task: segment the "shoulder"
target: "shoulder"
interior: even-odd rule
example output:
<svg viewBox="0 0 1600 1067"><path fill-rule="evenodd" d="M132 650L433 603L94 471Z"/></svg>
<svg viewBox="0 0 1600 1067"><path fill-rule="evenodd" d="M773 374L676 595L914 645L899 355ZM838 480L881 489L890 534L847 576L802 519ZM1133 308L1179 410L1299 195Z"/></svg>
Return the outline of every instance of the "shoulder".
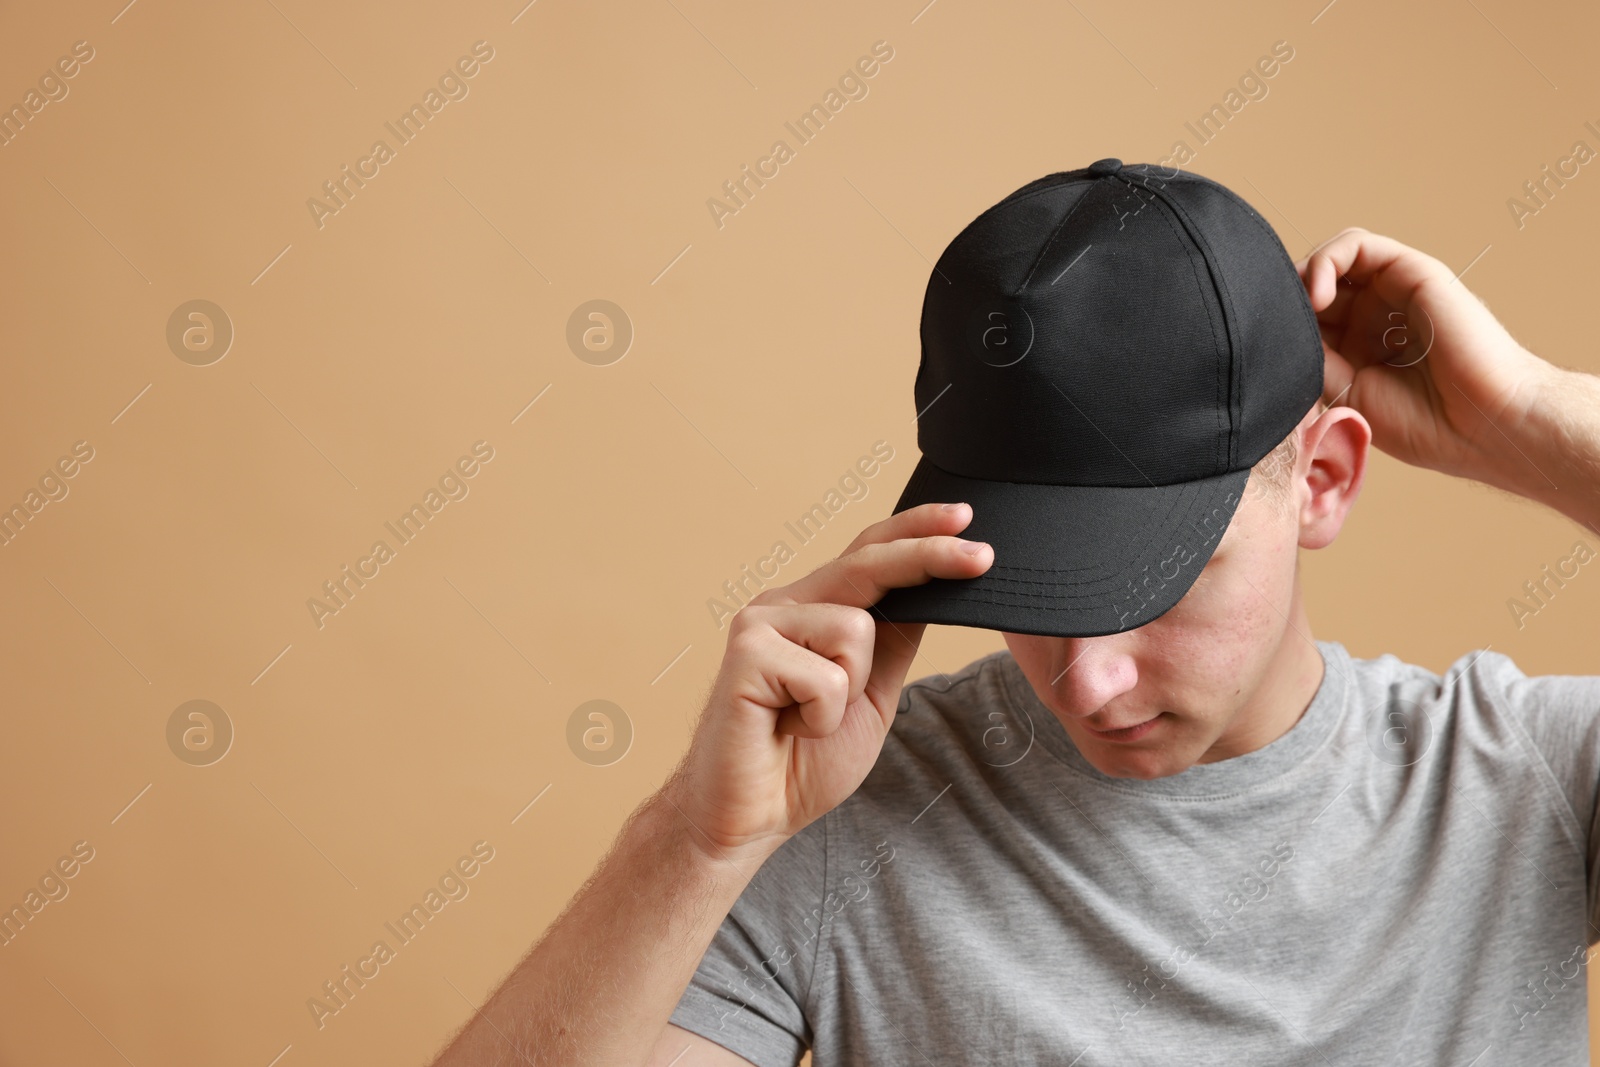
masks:
<svg viewBox="0 0 1600 1067"><path fill-rule="evenodd" d="M970 703L974 698L974 690L995 695L992 691L1005 686L1004 675L1008 668L1015 669L1015 663L1008 649L1001 649L972 661L954 673L927 675L906 683L902 691L897 711L902 716L910 715L914 717L930 709L941 715L962 702Z"/></svg>
<svg viewBox="0 0 1600 1067"><path fill-rule="evenodd" d="M1017 707L1017 683L1026 684L1007 649L978 658L954 673L927 676L908 683L903 689L894 721L879 758L854 799L899 810L910 805L911 814L953 781L970 779L986 766L1000 766L1011 748L1028 745L1031 733Z"/></svg>
<svg viewBox="0 0 1600 1067"><path fill-rule="evenodd" d="M1543 749L1553 742L1592 745L1600 741L1600 676L1564 674L1527 675L1510 656L1487 648L1462 655L1448 666L1440 681L1441 701L1456 715L1498 725L1501 731L1522 733Z"/></svg>
<svg viewBox="0 0 1600 1067"><path fill-rule="evenodd" d="M925 676L909 683L903 689L889 740L897 748L930 756L954 746L964 748L973 741L982 742L982 733L992 724L991 715L1003 717L1015 713L1015 686L1018 680L1026 684L1009 651L1003 649L974 660L953 674Z"/></svg>
<svg viewBox="0 0 1600 1067"><path fill-rule="evenodd" d="M1439 671L1406 661L1392 653L1384 653L1367 659L1352 655L1338 642L1318 641L1326 653L1331 645L1335 656L1351 666L1358 694L1366 703L1372 703L1371 697L1402 698L1418 702L1438 703L1449 700L1459 684L1468 692L1478 694L1502 689L1524 676L1511 657L1488 648L1476 649L1460 653Z"/></svg>
<svg viewBox="0 0 1600 1067"><path fill-rule="evenodd" d="M1437 672L1387 653L1368 659L1344 655L1353 672L1353 692L1348 711L1354 722L1377 732L1411 726L1423 732L1449 733L1456 744L1476 748L1517 748L1527 717L1554 703L1565 703L1573 688L1560 686L1561 681L1578 683L1591 694L1600 691L1600 678L1529 678L1508 654L1487 647L1461 652Z"/></svg>

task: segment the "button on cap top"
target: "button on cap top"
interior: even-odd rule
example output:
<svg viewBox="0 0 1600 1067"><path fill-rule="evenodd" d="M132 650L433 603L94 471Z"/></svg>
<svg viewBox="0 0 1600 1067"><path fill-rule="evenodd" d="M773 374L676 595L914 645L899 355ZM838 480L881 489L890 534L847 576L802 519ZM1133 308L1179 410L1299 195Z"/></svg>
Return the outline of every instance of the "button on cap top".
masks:
<svg viewBox="0 0 1600 1067"><path fill-rule="evenodd" d="M1098 177L1114 175L1119 173L1122 167L1122 160L1114 158L1105 158L1092 163L1088 168L1088 172L1091 176Z"/></svg>

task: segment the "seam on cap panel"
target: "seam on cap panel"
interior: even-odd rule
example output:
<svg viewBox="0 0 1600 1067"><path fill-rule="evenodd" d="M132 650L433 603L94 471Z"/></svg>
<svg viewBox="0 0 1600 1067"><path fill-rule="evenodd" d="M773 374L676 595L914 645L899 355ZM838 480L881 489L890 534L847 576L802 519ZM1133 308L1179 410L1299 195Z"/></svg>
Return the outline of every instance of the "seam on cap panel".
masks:
<svg viewBox="0 0 1600 1067"><path fill-rule="evenodd" d="M1255 207L1232 190L1218 183L1197 175L1208 185L1243 207L1246 215L1263 233L1269 240L1269 244L1275 248L1280 259L1294 273L1298 283L1298 273L1281 239ZM1321 363L1321 335L1314 311L1310 305L1309 295L1305 293L1303 282L1299 282L1299 292L1306 298L1298 301L1302 316L1311 334L1317 338L1317 361ZM1313 406L1318 398L1312 398Z"/></svg>
<svg viewBox="0 0 1600 1067"><path fill-rule="evenodd" d="M1242 406L1238 400L1238 393L1243 376L1242 369L1235 371L1244 358L1236 339L1238 317L1233 311L1233 296L1222 276L1214 266L1209 242L1201 229L1181 206L1161 190L1145 185L1154 195L1171 208L1173 212L1183 223L1186 231L1200 250L1217 295L1222 315L1229 359L1227 370L1227 405L1230 416L1227 432L1227 453L1223 460L1224 469L1232 470L1236 462L1239 425L1242 421Z"/></svg>
<svg viewBox="0 0 1600 1067"><path fill-rule="evenodd" d="M1093 184L1066 211L1036 256L1027 273L1018 288L1017 297L1019 298L1027 291L1038 266L1054 244L1062 229L1096 190Z"/></svg>
<svg viewBox="0 0 1600 1067"><path fill-rule="evenodd" d="M980 214L979 219L993 210L1029 199L1049 191L1059 189L1074 181L1094 182L1094 177L1087 174L1087 168L1079 168L1070 171L1054 172L1021 186ZM1048 184L1037 184L1047 182L1054 178L1062 179Z"/></svg>
<svg viewBox="0 0 1600 1067"><path fill-rule="evenodd" d="M1217 419L1218 438L1227 440L1226 453L1220 457L1221 465L1230 472L1235 464L1237 427L1239 420L1229 418L1230 426L1222 426L1221 409L1226 404L1231 417L1234 410L1237 385L1242 376L1234 374L1231 366L1224 368L1219 365L1217 404L1213 407ZM1225 291L1212 267L1209 257L1203 255L1207 268L1207 275L1213 279L1213 288L1217 290L1218 303L1224 318L1224 331L1230 342L1226 347L1230 356L1237 352L1237 346L1233 345L1232 316L1228 313L1232 294ZM1149 175L1146 171L1141 176L1146 180L1141 184L1185 222L1185 232L1191 234L1196 244L1205 243L1198 227L1174 199L1164 195L1163 190L1148 186ZM1202 175L1180 171L1185 178L1203 186L1216 184ZM1214 323L1212 329L1214 341L1216 334Z"/></svg>
<svg viewBox="0 0 1600 1067"><path fill-rule="evenodd" d="M922 335L929 303L925 293L932 289L934 281L942 276L938 266L943 263L953 247L964 236L976 228L982 221L1002 208L1058 190L1069 184L1069 180L1084 180L1080 178L1065 180L1046 185L1041 185L1021 196L1016 194L1034 183L1030 182L985 209L976 217L963 226L945 246L935 262L925 290L922 313L919 317L918 325L919 343L923 341ZM913 385L913 393L922 377L923 367L920 361ZM1055 177L1076 172L1055 172L1034 181L1042 182ZM922 426L919 420L917 438L920 446ZM1084 198L1080 195L1078 203Z"/></svg>
<svg viewBox="0 0 1600 1067"><path fill-rule="evenodd" d="M1075 179L1069 179L1038 187L1020 196L1016 195L1025 185L984 210L975 218L969 222L949 241L936 260L924 292L923 308L918 321L919 345L926 346L923 334L929 302L925 294L931 290L935 279L941 276L939 265L944 262L952 247L965 235L976 228L984 219L1003 208L1060 190L1074 181L1093 180L1085 175ZM1056 228L1060 228L1087 196L1087 190L1076 200ZM922 378L924 366L921 360L913 383L913 395ZM1055 173L1036 180L1042 182L1059 175L1069 175L1077 172L1069 171ZM923 423L918 419L917 442L921 448ZM1031 267L1028 275L1030 279L1035 268ZM1021 288L1026 289L1026 279ZM928 451L922 448L924 455Z"/></svg>
<svg viewBox="0 0 1600 1067"><path fill-rule="evenodd" d="M1213 318L1210 302L1205 299L1204 286L1194 262L1195 256L1194 242L1183 240L1188 234L1188 226L1181 233L1167 215L1157 212L1158 215L1174 233L1178 240L1178 244L1184 251L1194 274L1197 287L1201 294L1201 302L1206 312L1208 326L1211 332L1213 343L1218 344L1217 325ZM1145 188L1154 194L1163 204L1173 207L1173 202L1156 190L1152 189L1147 185L1137 184L1130 180L1122 179L1132 188ZM1231 469L1231 455L1223 459L1224 468ZM1227 311L1223 306L1224 326L1224 333L1227 334ZM1207 263L1207 276L1213 278L1213 288L1215 288L1215 278L1210 269L1209 261ZM1219 438L1225 429L1221 423L1220 415L1218 415ZM1219 307L1224 301L1218 300ZM1231 351L1231 344L1226 346ZM1230 438L1230 454L1231 452L1231 436ZM1215 414L1216 405L1213 405Z"/></svg>
<svg viewBox="0 0 1600 1067"><path fill-rule="evenodd" d="M1241 316L1236 312L1234 296L1224 274L1213 265L1215 258L1211 253L1210 242L1203 230L1184 209L1174 204L1175 209L1195 235L1197 243L1203 244L1207 263L1220 296L1226 325L1229 329L1230 349L1233 359L1230 369L1228 406L1230 414L1229 451L1226 464L1230 470L1237 464L1240 431L1243 420L1242 387L1245 354L1241 337L1235 336L1240 325Z"/></svg>
<svg viewBox="0 0 1600 1067"><path fill-rule="evenodd" d="M1075 179L1066 180L1047 185L1042 185L1022 195L1016 195L1025 185L998 202L986 208L977 216L961 228L945 247L936 263L941 263L951 247L966 234L975 228L988 217L1003 208L1039 197L1066 188L1074 181L1093 181L1085 175ZM1048 178L1075 173L1069 171L1045 176L1037 181L1043 181ZM930 275L930 284L934 276Z"/></svg>
<svg viewBox="0 0 1600 1067"><path fill-rule="evenodd" d="M1269 245L1275 248L1280 261L1298 276L1294 263L1283 244L1282 240L1257 209L1232 189L1201 174L1179 168L1178 173L1183 174L1186 179L1194 181L1221 194L1244 209L1245 216L1257 227L1268 240ZM1310 304L1309 295L1298 301L1302 318L1309 332L1317 338L1317 360L1321 362L1321 336L1315 313ZM1298 291L1304 296L1303 282Z"/></svg>

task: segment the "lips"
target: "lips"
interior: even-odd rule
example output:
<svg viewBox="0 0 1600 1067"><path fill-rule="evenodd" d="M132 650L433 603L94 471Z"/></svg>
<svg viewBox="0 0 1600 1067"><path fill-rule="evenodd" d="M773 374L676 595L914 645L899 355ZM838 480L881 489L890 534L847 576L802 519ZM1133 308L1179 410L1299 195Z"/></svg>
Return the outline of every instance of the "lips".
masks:
<svg viewBox="0 0 1600 1067"><path fill-rule="evenodd" d="M1136 740L1148 734L1160 720L1163 715L1159 714L1150 719L1125 727L1106 730L1096 729L1083 724L1087 730L1096 737L1105 740L1124 743Z"/></svg>

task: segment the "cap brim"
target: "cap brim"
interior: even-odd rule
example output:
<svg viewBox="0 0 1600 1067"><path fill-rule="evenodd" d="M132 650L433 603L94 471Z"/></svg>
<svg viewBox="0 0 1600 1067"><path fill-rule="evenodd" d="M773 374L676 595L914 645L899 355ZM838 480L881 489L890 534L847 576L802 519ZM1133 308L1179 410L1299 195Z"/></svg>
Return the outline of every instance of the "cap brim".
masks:
<svg viewBox="0 0 1600 1067"><path fill-rule="evenodd" d="M1063 486L989 481L957 476L922 458L894 509L896 513L927 502L968 502L974 518L959 536L992 544L995 561L985 573L973 579L932 579L923 585L893 589L876 605L875 614L894 622L926 622L1047 636L1096 636L1120 632L1146 624L1173 608L1191 587L1221 539L1243 495L1249 469L1175 485L1132 487Z"/></svg>

